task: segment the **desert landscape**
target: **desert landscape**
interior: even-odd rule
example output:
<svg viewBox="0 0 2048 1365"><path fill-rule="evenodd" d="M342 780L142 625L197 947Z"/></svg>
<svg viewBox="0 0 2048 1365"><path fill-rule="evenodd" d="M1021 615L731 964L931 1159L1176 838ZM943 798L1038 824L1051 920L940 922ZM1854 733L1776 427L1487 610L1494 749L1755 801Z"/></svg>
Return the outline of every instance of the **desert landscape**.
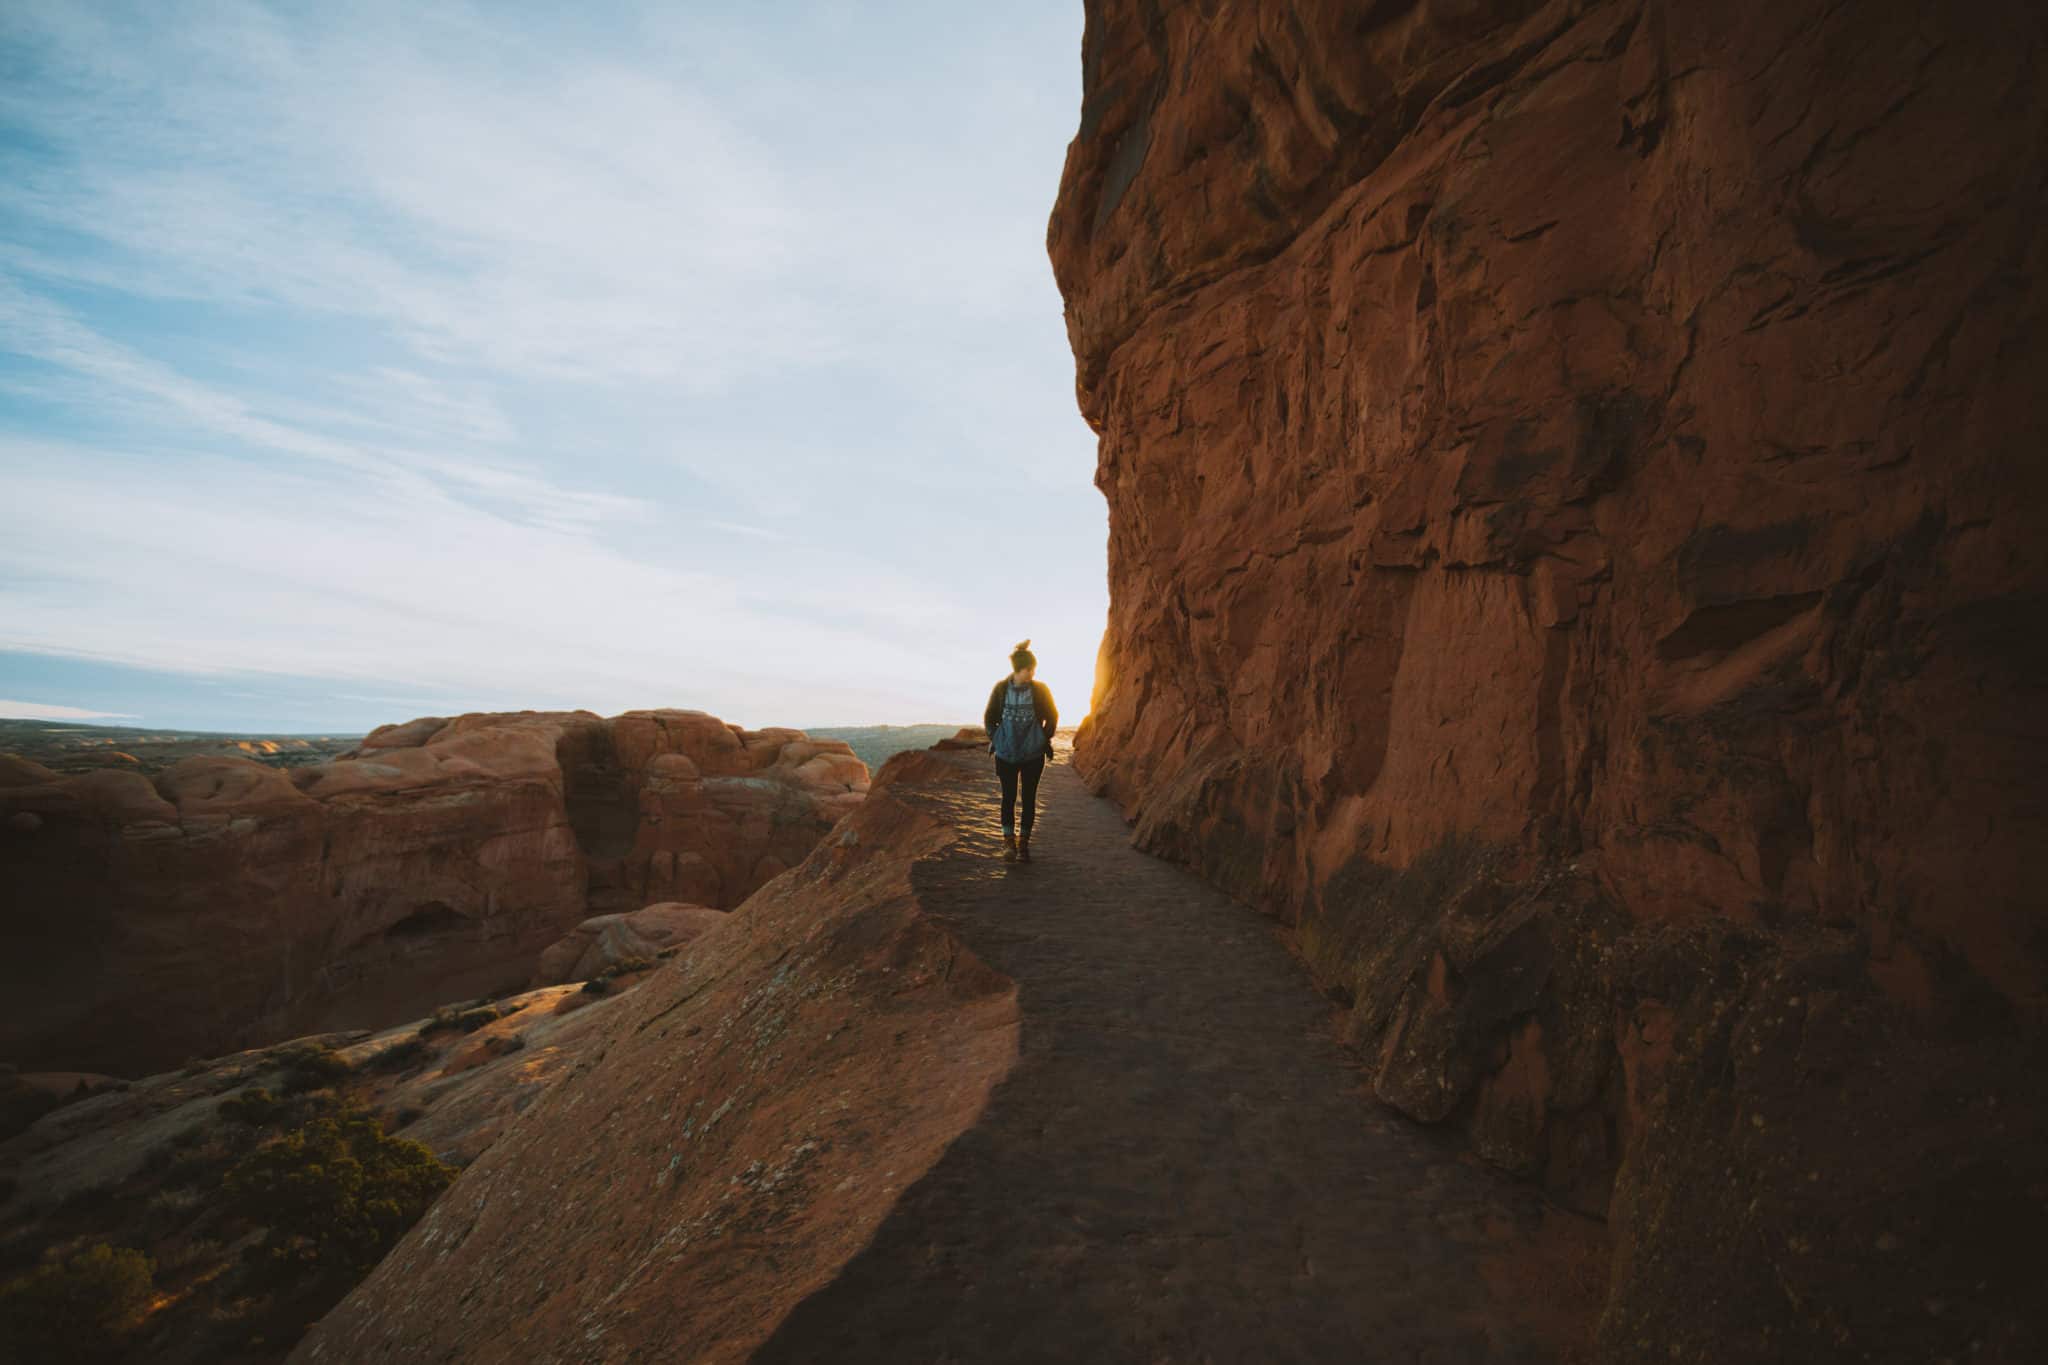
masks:
<svg viewBox="0 0 2048 1365"><path fill-rule="evenodd" d="M1087 0L1062 30L1064 165L1034 190L1093 473L1069 474L1004 403L1026 374L948 345L991 447L890 425L934 490L924 511L864 523L846 486L778 521L810 488L785 467L753 504L719 484L714 520L667 523L606 493L537 492L535 465L388 474L453 526L455 485L542 507L456 541L510 581L524 552L597 576L620 546L709 544L735 579L644 563L616 594L535 588L487 671L644 690L607 710L482 708L317 737L0 720L0 1354L30 1362L910 1361L2033 1362L2048 1354L2037 1249L2048 1226L2048 693L2044 241L2047 21L2035 6L1521 0L1468 4ZM1004 334L997 290L949 289L946 231L871 233L867 205L940 206L902 185L846 200L832 287L891 262L887 295L938 336L931 298ZM1107 619L1084 698L1069 644L1040 648L1063 714L1046 709L1017 601L1061 602L1073 555L1054 485L1105 516ZM1008 15L963 103L903 94L912 128L968 139L944 185L1003 155L974 120L1023 89L1039 19ZM763 72L859 67L865 31L813 13L768 25ZM806 338L805 241L792 235L749 308ZM489 605L467 558L459 609L403 583L423 659ZM713 134L663 157L711 157L751 233L786 220ZM864 389L824 343L801 353L849 450ZM680 682L663 650L761 609L746 641ZM718 224L671 186L661 250L691 253ZM577 85L685 126L654 76ZM468 439L505 430L478 380L441 396ZM727 382L764 433L777 418L738 378L661 378L694 401ZM921 358L903 414L946 406ZM756 337L726 310L718 355ZM771 725L864 711L888 724ZM885 120L891 88L838 116ZM834 465L881 480L894 453ZM766 435L728 463L773 462Z"/></svg>
<svg viewBox="0 0 2048 1365"><path fill-rule="evenodd" d="M151 778L188 757L241 757L273 767L288 768L329 761L354 748L361 735L253 735L157 730L82 722L0 718L0 750L58 773L72 774L104 769L129 769Z"/></svg>

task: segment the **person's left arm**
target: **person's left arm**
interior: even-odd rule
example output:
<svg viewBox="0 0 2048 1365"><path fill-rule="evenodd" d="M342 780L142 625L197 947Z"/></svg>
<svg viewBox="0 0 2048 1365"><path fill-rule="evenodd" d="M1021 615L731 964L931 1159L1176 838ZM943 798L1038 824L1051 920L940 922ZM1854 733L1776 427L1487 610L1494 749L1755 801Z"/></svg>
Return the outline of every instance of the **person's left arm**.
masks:
<svg viewBox="0 0 2048 1365"><path fill-rule="evenodd" d="M1040 683L1040 697L1043 703L1043 713L1040 719L1044 735L1044 749L1048 761L1052 761L1054 737L1057 729L1058 713L1049 687Z"/></svg>

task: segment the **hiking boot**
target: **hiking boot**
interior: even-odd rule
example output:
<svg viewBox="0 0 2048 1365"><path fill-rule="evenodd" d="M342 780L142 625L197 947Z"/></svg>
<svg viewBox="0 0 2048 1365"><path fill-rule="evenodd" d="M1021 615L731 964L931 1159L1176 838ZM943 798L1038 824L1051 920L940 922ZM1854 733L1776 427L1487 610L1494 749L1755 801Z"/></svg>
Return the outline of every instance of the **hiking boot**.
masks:
<svg viewBox="0 0 2048 1365"><path fill-rule="evenodd" d="M1016 861L1020 855L1019 844L1014 833L1006 831L1003 836L1004 844L1003 860L1008 861Z"/></svg>
<svg viewBox="0 0 2048 1365"><path fill-rule="evenodd" d="M1016 844L1016 857L1018 861L1025 862L1031 861L1030 846L1030 835L1028 830Z"/></svg>

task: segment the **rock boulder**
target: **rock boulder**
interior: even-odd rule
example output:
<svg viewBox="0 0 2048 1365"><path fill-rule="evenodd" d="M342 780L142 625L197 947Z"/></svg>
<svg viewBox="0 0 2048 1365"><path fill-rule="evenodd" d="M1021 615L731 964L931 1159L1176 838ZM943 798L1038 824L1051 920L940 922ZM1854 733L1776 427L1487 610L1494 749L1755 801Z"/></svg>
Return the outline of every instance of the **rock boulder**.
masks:
<svg viewBox="0 0 2048 1365"><path fill-rule="evenodd" d="M679 947L724 920L727 912L681 902L663 902L634 911L591 917L542 952L533 983L537 986L586 980L634 959L652 959L668 949Z"/></svg>

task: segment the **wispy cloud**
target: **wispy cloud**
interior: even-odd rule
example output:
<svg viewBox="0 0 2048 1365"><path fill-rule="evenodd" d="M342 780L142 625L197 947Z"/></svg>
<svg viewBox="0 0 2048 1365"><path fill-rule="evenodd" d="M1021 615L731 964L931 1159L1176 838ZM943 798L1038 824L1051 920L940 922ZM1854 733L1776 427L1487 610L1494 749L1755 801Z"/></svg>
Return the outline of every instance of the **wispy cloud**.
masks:
<svg viewBox="0 0 2048 1365"><path fill-rule="evenodd" d="M28 3L0 15L0 422L0 646L103 656L144 667L284 672L387 685L354 694L475 696L489 686L633 705L668 689L763 718L779 695L815 720L819 658L863 675L833 701L880 718L946 713L988 646L1060 619L1090 659L1103 608L1101 512L1043 245L1043 223L1075 112L1077 17L859 12L828 0L733 10L621 2L571 19L459 3L290 7L228 0L202 8ZM1006 603L974 578L1019 542L1048 564L1031 602Z"/></svg>
<svg viewBox="0 0 2048 1365"><path fill-rule="evenodd" d="M806 225L772 155L700 97L598 54L552 50L499 15L460 7L344 6L287 20L252 5L173 14L146 6L112 17L32 5L10 21L11 36L45 75L41 89L0 97L0 113L21 132L5 158L14 209L43 227L99 239L111 254L82 272L72 254L15 247L9 268L113 284L129 293L288 307L365 318L387 325L422 355L444 362L608 384L654 379L712 388L746 369L824 353L832 329L800 295L771 287L805 250Z"/></svg>
<svg viewBox="0 0 2048 1365"><path fill-rule="evenodd" d="M762 527L714 519L707 519L702 523L709 528L770 541L781 541L787 539L782 533Z"/></svg>
<svg viewBox="0 0 2048 1365"><path fill-rule="evenodd" d="M0 717L23 719L58 720L119 719L141 719L133 714L89 710L63 705L0 699Z"/></svg>

